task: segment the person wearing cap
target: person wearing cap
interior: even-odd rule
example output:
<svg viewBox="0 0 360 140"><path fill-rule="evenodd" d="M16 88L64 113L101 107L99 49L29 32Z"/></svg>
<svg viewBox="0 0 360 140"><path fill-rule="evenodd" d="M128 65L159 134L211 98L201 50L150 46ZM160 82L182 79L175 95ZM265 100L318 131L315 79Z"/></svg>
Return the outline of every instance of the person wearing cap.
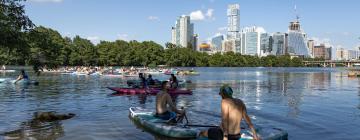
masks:
<svg viewBox="0 0 360 140"><path fill-rule="evenodd" d="M247 113L246 107L242 100L234 98L233 97L233 91L231 87L227 85L223 85L220 89L219 95L222 97L221 104L221 114L222 118L221 122L220 127L211 128L205 131L200 132L200 136L215 140L237 140L241 138L241 134L240 133L241 129L240 124L241 124L241 120L244 119L250 128L252 132L254 140L259 140L253 125Z"/></svg>

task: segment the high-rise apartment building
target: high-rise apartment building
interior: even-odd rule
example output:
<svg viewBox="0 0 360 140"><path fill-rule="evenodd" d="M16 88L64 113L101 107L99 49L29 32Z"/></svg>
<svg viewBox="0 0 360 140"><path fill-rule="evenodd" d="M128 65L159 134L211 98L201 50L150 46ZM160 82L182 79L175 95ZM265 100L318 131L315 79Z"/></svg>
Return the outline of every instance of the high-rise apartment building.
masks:
<svg viewBox="0 0 360 140"><path fill-rule="evenodd" d="M192 45L194 45L194 24L190 22L190 16L185 16L183 15L178 18L176 22L175 27L172 27L172 38L171 40L173 44L179 45L183 47L188 47L191 45L193 49L197 47Z"/></svg>
<svg viewBox="0 0 360 140"><path fill-rule="evenodd" d="M308 40L307 45L309 49L309 51L311 55L311 56L315 58L314 55L314 48L315 44L314 40Z"/></svg>
<svg viewBox="0 0 360 140"><path fill-rule="evenodd" d="M238 4L230 4L232 5L228 5L227 13L228 23L228 28L227 39L235 39L239 38L240 26L240 5Z"/></svg>

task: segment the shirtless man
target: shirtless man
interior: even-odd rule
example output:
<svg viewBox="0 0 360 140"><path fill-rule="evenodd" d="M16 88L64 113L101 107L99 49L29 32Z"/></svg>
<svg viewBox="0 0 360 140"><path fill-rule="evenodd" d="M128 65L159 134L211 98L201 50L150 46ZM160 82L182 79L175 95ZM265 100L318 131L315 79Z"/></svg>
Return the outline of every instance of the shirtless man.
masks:
<svg viewBox="0 0 360 140"><path fill-rule="evenodd" d="M220 88L220 90L219 94L222 98L221 105L222 119L220 127L216 128L210 128L209 130L201 132L199 136L208 137L209 139L218 140L237 140L241 138L241 134L240 133L241 129L240 124L242 119L244 119L250 128L253 134L253 139L255 140L259 140L253 125L247 113L246 107L242 100L233 98L232 96L233 92L230 86L225 85Z"/></svg>
<svg viewBox="0 0 360 140"><path fill-rule="evenodd" d="M184 111L177 109L170 96L168 93L169 85L167 81L163 81L161 85L162 89L156 96L156 116L164 120L172 120L176 119L177 115L175 114L180 114L177 116L182 116L184 113ZM168 110L168 105L171 110L172 111Z"/></svg>

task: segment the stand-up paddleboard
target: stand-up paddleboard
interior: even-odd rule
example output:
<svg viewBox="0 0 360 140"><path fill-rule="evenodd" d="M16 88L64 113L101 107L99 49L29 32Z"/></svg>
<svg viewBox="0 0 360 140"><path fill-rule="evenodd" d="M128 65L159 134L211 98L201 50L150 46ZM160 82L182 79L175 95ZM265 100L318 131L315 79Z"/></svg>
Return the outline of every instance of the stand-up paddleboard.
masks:
<svg viewBox="0 0 360 140"><path fill-rule="evenodd" d="M166 120L158 119L160 118L155 117L153 111L141 108L142 107L130 107L129 110L131 119L138 125L144 128L144 129L164 136L176 138L184 138L202 140L209 140L206 138L197 136L201 130L207 130L205 129L200 129L196 127L187 126L182 124L175 125L166 123ZM289 134L285 131L277 128L267 127L261 127L255 126L258 135L260 139L265 140L287 140ZM248 128L242 128L241 133L241 140L252 140L252 131Z"/></svg>
<svg viewBox="0 0 360 140"><path fill-rule="evenodd" d="M11 84L12 83L18 85L22 84L23 85L39 85L39 82L38 81L30 80L21 80L15 83L16 80L12 80Z"/></svg>

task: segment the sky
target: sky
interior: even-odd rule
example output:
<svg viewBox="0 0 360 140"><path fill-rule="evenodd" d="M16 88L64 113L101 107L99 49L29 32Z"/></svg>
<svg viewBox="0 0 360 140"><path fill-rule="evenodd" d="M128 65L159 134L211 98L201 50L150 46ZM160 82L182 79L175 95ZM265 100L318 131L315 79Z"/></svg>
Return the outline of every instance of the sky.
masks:
<svg viewBox="0 0 360 140"><path fill-rule="evenodd" d="M199 39L200 43L204 42L218 33L226 34L227 19L226 12L228 4L240 4L240 27L257 26L263 27L268 33L279 32L287 32L290 21L294 21L297 13L299 15L302 28L307 34L309 39L313 39L319 43L323 43L331 45L335 48L342 48L352 49L360 45L360 0L26 0L25 5L26 13L38 27L40 25L57 30L64 36L74 37L76 34L97 44L101 40L113 41L118 39L127 40L137 40L139 41L152 40L162 45L171 40L171 27L174 26L176 19L182 15L190 15L195 27L194 28L195 33L199 34ZM296 6L297 12L294 11Z"/></svg>

